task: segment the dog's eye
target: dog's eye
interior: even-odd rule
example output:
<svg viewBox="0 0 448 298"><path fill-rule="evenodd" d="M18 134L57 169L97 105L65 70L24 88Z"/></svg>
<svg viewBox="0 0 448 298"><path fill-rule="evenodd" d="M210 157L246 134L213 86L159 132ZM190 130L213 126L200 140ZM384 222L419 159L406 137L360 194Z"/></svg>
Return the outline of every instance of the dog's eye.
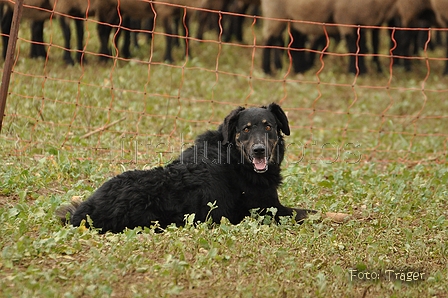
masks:
<svg viewBox="0 0 448 298"><path fill-rule="evenodd" d="M251 130L250 129L249 127L245 127L243 130L243 132L247 133Z"/></svg>
<svg viewBox="0 0 448 298"><path fill-rule="evenodd" d="M266 131L271 131L272 127L270 125L266 125L265 128Z"/></svg>

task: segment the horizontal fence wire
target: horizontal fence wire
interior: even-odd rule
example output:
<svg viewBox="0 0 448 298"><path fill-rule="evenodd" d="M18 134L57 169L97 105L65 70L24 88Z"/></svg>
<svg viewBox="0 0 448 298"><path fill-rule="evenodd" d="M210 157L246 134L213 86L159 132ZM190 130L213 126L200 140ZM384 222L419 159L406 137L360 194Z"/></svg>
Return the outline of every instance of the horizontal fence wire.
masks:
<svg viewBox="0 0 448 298"><path fill-rule="evenodd" d="M266 18L259 13L234 13L217 10L213 7L193 7L159 1L142 1L147 10L136 11L132 20L124 10L126 1L108 11L116 17L108 19L93 11L96 1L89 1L89 10L76 14L54 8L25 5L12 74L2 133L0 137L3 151L12 156L37 157L47 154L67 154L79 160L102 160L106 162L156 164L168 162L193 143L194 137L208 129L215 129L229 112L239 106L252 107L278 102L287 113L292 133L288 139L286 164L330 164L336 162L356 163L370 161L382 163L397 162L411 165L447 162L448 121L448 75L443 75L447 57L446 28L402 28L394 26L361 26ZM309 36L302 47L295 48L294 28L301 25L320 27L320 36ZM284 30L276 44L267 45L263 31L266 22L281 22ZM393 53L399 44L398 37L402 32L415 33L411 50L409 54ZM356 42L356 52L348 52L348 40L333 33L341 27L351 28ZM46 15L43 20L43 40L36 40L33 33L38 26L32 15L37 12ZM306 63L294 58L316 56L308 70L297 74L294 63ZM101 44L98 27L109 27L110 31L106 37L108 53L100 52ZM381 47L378 53L373 53L370 38L375 30L380 32ZM265 49L270 49L272 71L269 75L262 70ZM81 22L84 33L82 44L77 50L75 21ZM60 26L61 21L71 28L70 49L65 42ZM242 22L243 41L236 40L231 25ZM36 46L44 48L44 53L39 59L31 59L29 53ZM367 73L361 73L359 60L365 58ZM349 58L355 59L355 73L349 72ZM312 48L312 42L319 37L323 42L319 48ZM167 59L167 42L172 44L172 59ZM126 56L125 40L130 40L130 57ZM363 37L367 40L368 51L361 52ZM4 1L2 10L5 16L9 4ZM275 69L274 60L281 61L282 67ZM373 58L378 60L382 69L378 71ZM412 70L408 71L404 67L408 61ZM67 55L71 57L71 63L64 59ZM170 27L164 28L165 19Z"/></svg>

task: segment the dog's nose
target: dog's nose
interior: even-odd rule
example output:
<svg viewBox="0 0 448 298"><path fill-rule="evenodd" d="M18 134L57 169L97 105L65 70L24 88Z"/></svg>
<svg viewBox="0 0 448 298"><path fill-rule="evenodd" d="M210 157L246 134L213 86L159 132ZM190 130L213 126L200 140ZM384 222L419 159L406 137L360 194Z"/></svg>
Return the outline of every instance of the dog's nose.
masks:
<svg viewBox="0 0 448 298"><path fill-rule="evenodd" d="M265 145L261 144L255 144L254 146L253 144L252 151L253 149L253 154L259 156L265 155Z"/></svg>

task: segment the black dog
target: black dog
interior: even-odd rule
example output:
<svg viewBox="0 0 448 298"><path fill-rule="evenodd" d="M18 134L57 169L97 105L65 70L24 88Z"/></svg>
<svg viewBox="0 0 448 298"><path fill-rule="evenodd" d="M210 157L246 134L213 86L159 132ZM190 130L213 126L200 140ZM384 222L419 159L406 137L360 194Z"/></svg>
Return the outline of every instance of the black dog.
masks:
<svg viewBox="0 0 448 298"><path fill-rule="evenodd" d="M217 130L205 132L196 139L194 146L183 151L178 159L164 167L159 167L146 171L138 170L125 172L107 181L86 201L60 207L56 214L65 222L67 213L70 213L70 223L76 226L89 215L95 227L102 231L121 232L126 228L149 227L157 222L162 228L173 223L179 226L184 225L185 214L195 214L195 221L205 222L209 215L215 223L219 223L222 217L226 217L231 223L236 224L242 221L244 217L250 215L250 209L259 208L263 215L270 206L277 209L275 216L276 221L281 216L290 216L294 214L297 222L303 221L313 211L286 207L279 202L277 188L281 184L280 165L284 156L285 146L281 131L286 135L291 134L287 117L279 105L273 103L266 107L245 109L240 107L231 112ZM209 203L214 204L217 208L210 209Z"/></svg>

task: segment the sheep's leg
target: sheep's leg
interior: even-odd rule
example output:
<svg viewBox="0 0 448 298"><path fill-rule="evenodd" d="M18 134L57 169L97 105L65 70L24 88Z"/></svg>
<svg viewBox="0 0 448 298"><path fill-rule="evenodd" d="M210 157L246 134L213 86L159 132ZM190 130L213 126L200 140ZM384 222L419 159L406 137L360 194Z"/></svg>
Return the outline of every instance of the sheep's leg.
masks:
<svg viewBox="0 0 448 298"><path fill-rule="evenodd" d="M210 20L213 16L212 15L214 14L207 12L198 12L198 17L197 15L198 20L198 24L200 24L200 25L197 30L196 37L197 39L202 40L203 40L203 36ZM219 35L219 31L218 29L218 33Z"/></svg>
<svg viewBox="0 0 448 298"><path fill-rule="evenodd" d="M176 12L173 18L172 17L171 27L171 34L179 36L179 30L181 23L180 21L182 17L181 10L179 9L180 10L176 10ZM180 45L179 38L172 38L172 46L175 47L180 47Z"/></svg>
<svg viewBox="0 0 448 298"><path fill-rule="evenodd" d="M41 57L46 58L46 51L45 47L43 43L43 39L44 21L33 21L31 24L31 39L32 41L30 51L30 57L33 58L37 58Z"/></svg>
<svg viewBox="0 0 448 298"><path fill-rule="evenodd" d="M129 17L124 17L123 20L123 22L121 30L125 32L122 32L123 35L124 33L124 38L122 48L122 52L121 56L125 58L130 58L131 56L130 50L131 40L131 32L127 29L131 28L131 18Z"/></svg>
<svg viewBox="0 0 448 298"><path fill-rule="evenodd" d="M282 68L282 58L283 50L281 49L274 49L270 47L274 46L278 46L280 47L284 46L284 42L282 37L281 36L275 37L276 36L272 36L267 39L267 41L263 43L264 46L262 54L262 67L263 71L267 74L271 74L271 55L273 56L274 60L274 65L277 70Z"/></svg>
<svg viewBox="0 0 448 298"><path fill-rule="evenodd" d="M283 52L285 52L281 49L274 49L273 51L274 61L274 65L277 70L282 69L282 60ZM282 47L284 46L284 41L281 35L277 39L276 37L275 45L279 45L277 46Z"/></svg>
<svg viewBox="0 0 448 298"><path fill-rule="evenodd" d="M64 49L63 60L64 60L66 64L74 65L74 62L71 56L70 50L71 48L71 30L66 18L64 17L60 17L59 20L60 26L63 34L64 40Z"/></svg>
<svg viewBox="0 0 448 298"><path fill-rule="evenodd" d="M109 46L109 40L112 29L112 25L117 25L119 22L118 13L114 10L115 11L107 12L104 14L100 14L98 18L99 22L97 26L97 31L100 43L99 56L99 61L106 62L110 58L111 54L111 50Z"/></svg>
<svg viewBox="0 0 448 298"><path fill-rule="evenodd" d="M262 58L262 68L265 74L271 74L271 47L275 45L277 39L275 36L271 36L263 43L264 49L263 47Z"/></svg>
<svg viewBox="0 0 448 298"><path fill-rule="evenodd" d="M372 29L372 50L374 55L373 57L373 61L375 64L378 72L382 72L382 67L378 56L380 44L380 36L379 38L380 30L378 29Z"/></svg>
<svg viewBox="0 0 448 298"><path fill-rule="evenodd" d="M302 73L309 69L308 62L306 59L306 54L304 50L305 48L305 44L307 40L307 36L292 28L291 29L291 35L292 39L291 48L290 52L295 73Z"/></svg>
<svg viewBox="0 0 448 298"><path fill-rule="evenodd" d="M349 60L349 67L348 72L356 74L357 72L357 62L358 62L356 54L355 54L357 50L356 39L354 35L349 34L347 35L346 36L346 41L348 49L349 55L350 53Z"/></svg>
<svg viewBox="0 0 448 298"><path fill-rule="evenodd" d="M99 60L102 61L107 61L107 60L111 55L111 51L109 47L109 38L112 28L111 26L99 23L97 27L98 36L100 41L100 46L99 55L100 53Z"/></svg>
<svg viewBox="0 0 448 298"><path fill-rule="evenodd" d="M411 54L412 48L411 44L412 46L413 41L417 38L417 33L414 31L411 31L404 33L404 36L402 42L403 45L401 49L402 49L401 54L406 58L403 58L403 62L405 70L407 72L411 71L411 59L408 59L413 55Z"/></svg>
<svg viewBox="0 0 448 298"><path fill-rule="evenodd" d="M147 39L148 44L149 43L153 37L154 25L154 20L153 18L149 18L149 19L143 21L142 28L147 31L144 35L146 35Z"/></svg>
<svg viewBox="0 0 448 298"><path fill-rule="evenodd" d="M369 52L367 44L367 38L366 29L364 29L360 31L359 46L360 49L359 52L360 55L358 59L359 63L360 73L361 74L367 73L367 68L365 64L365 59L366 61L365 55Z"/></svg>
<svg viewBox="0 0 448 298"><path fill-rule="evenodd" d="M3 58L5 58L9 41L9 36L11 28L12 19L13 15L13 11L7 7L6 11L2 17L1 22L2 35L3 43L3 53L2 51Z"/></svg>
<svg viewBox="0 0 448 298"><path fill-rule="evenodd" d="M173 37L171 36L173 33L172 23L169 21L172 19L168 18L165 18L163 21L164 26L166 35L166 44L165 51L164 60L168 62L172 62L173 61L172 57Z"/></svg>
<svg viewBox="0 0 448 298"><path fill-rule="evenodd" d="M232 38L232 36L235 36L236 41L241 42L243 42L243 29L244 17L242 16L234 16L231 15L227 16L228 21L228 25L227 28L224 33L224 42L230 42ZM243 5L236 7L235 12L234 10L235 13L244 14L247 10L249 6L248 4L243 4Z"/></svg>
<svg viewBox="0 0 448 298"><path fill-rule="evenodd" d="M411 64L410 59L407 59L406 57L410 55L411 50L411 46L413 38L413 31L397 29L395 30L390 30L391 36L391 45L390 43L391 48L396 47L392 52L393 66L404 66L405 70L408 71L411 69ZM388 24L389 27L403 27L401 20L398 18L396 18L391 21ZM399 58L396 56L401 56L405 58L403 58Z"/></svg>
<svg viewBox="0 0 448 298"><path fill-rule="evenodd" d="M394 65L403 65L406 71L411 71L411 61L406 57L410 56L411 46L412 41L415 36L413 35L412 31L407 31L397 30L394 36L395 42L397 43L396 48L393 52L393 56L401 56L405 58L400 58L394 57L393 59Z"/></svg>
<svg viewBox="0 0 448 298"><path fill-rule="evenodd" d="M166 42L165 57L165 61L169 61L169 62L173 61L172 56L172 51L173 47L177 47L180 46L179 37L167 36L170 35L174 35L179 36L179 28L181 25L181 19L183 20L182 25L182 32L185 37L185 56L192 56L189 52L189 43L187 34L188 30L189 17L185 11L185 15L180 13L182 10L176 10L174 15L175 17L171 23L168 19L170 18L165 18L163 23L165 28L165 32L167 33Z"/></svg>
<svg viewBox="0 0 448 298"><path fill-rule="evenodd" d="M359 69L359 74L363 74L366 73L366 68L364 60L364 56L363 54L367 53L365 41L364 32L360 30L359 35L359 43L358 40L358 34L350 34L346 35L346 39L349 53L351 54L349 60L349 72L354 73L352 74L357 74Z"/></svg>
<svg viewBox="0 0 448 298"><path fill-rule="evenodd" d="M129 34L131 35L130 40L131 38L131 42L130 42L135 48L139 48L138 37L138 32L136 31ZM141 22L143 22L139 19L131 19L130 22L130 28L135 30L136 29L141 29Z"/></svg>
<svg viewBox="0 0 448 298"><path fill-rule="evenodd" d="M76 54L77 58L77 61L80 63L87 62L84 56L83 50L84 52L84 21L81 19L75 19L75 24L77 35L77 50L78 50Z"/></svg>
<svg viewBox="0 0 448 298"><path fill-rule="evenodd" d="M235 22L233 22L233 34L234 34L237 41L242 43L243 41L243 25L245 18L242 16L236 16ZM242 14L244 14L247 10L249 5L245 4L239 12Z"/></svg>
<svg viewBox="0 0 448 298"><path fill-rule="evenodd" d="M306 59L307 63L307 69L309 69L312 67L313 67L317 51L323 51L323 50L327 44L327 37L324 35L322 35L314 40L312 43L311 48L312 52L311 50L308 54L308 59Z"/></svg>
<svg viewBox="0 0 448 298"><path fill-rule="evenodd" d="M231 41L236 29L237 24L236 26L237 19L235 16L231 15L223 15L222 18L222 25L223 29L222 40L225 42L231 42ZM228 10L227 5L226 6L223 10L227 11L231 11L233 10Z"/></svg>

